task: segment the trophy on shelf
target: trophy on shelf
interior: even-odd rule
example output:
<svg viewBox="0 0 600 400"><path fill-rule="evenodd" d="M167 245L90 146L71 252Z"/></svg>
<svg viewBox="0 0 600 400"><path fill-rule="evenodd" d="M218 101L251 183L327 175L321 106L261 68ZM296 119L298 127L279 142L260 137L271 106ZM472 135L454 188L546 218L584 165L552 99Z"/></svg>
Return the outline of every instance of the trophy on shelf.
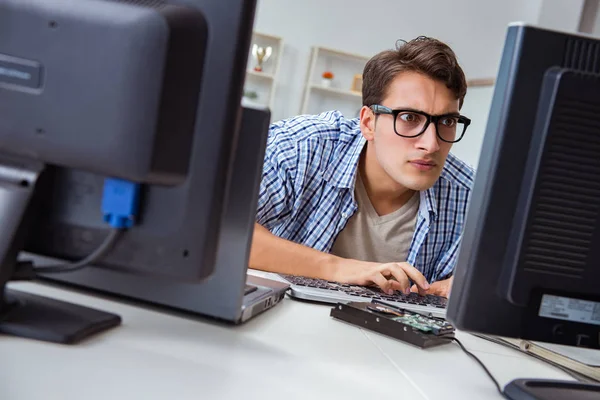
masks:
<svg viewBox="0 0 600 400"><path fill-rule="evenodd" d="M264 71L262 66L271 56L273 50L271 46L263 47L258 46L257 44L253 44L252 49L252 54L254 58L257 62L256 66L254 68L255 71L260 72Z"/></svg>

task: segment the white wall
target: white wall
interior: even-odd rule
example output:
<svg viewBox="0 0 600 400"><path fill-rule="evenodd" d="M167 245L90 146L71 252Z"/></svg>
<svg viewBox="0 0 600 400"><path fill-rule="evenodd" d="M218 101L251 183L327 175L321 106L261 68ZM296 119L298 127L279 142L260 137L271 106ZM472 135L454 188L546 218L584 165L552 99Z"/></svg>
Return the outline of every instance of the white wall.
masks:
<svg viewBox="0 0 600 400"><path fill-rule="evenodd" d="M584 0L544 0L541 4L540 10L537 22L539 26L561 31L573 32L577 32L578 30L581 18L581 14L584 6Z"/></svg>
<svg viewBox="0 0 600 400"><path fill-rule="evenodd" d="M598 37L600 37L600 6L597 6L596 11L595 20L593 24L593 27L590 33L595 36Z"/></svg>
<svg viewBox="0 0 600 400"><path fill-rule="evenodd" d="M254 28L260 32L281 36L286 43L279 74L273 118L278 119L299 113L304 80L306 75L311 45L321 45L364 55L369 57L384 49L392 48L398 39L410 39L420 35L433 36L448 43L456 52L468 78L492 77L496 74L507 24L513 21L535 22L538 17L540 0L423 0L419 1L383 0L372 2L357 0L260 0Z"/></svg>
<svg viewBox="0 0 600 400"><path fill-rule="evenodd" d="M472 122L468 128L463 139L459 142L453 145L451 152L455 155L475 168L477 168L479 157L487 123L487 119L491 105L494 87L489 86L487 87L476 87L469 89L468 94L466 98L460 113L470 118Z"/></svg>

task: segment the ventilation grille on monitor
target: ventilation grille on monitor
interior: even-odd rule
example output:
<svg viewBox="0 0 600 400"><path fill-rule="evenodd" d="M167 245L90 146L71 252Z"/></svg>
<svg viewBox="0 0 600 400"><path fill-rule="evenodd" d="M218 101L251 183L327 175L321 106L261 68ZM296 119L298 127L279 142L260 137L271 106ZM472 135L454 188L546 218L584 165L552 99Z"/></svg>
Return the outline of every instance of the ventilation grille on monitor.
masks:
<svg viewBox="0 0 600 400"><path fill-rule="evenodd" d="M556 106L553 124L538 176L538 195L532 207L532 218L528 236L526 241L524 265L525 270L578 277L582 277L586 265L595 228L599 215L600 189L600 106L573 100L564 99Z"/></svg>
<svg viewBox="0 0 600 400"><path fill-rule="evenodd" d="M583 72L600 73L600 47L599 42L580 38L570 38L567 42L565 57L563 61L563 66Z"/></svg>

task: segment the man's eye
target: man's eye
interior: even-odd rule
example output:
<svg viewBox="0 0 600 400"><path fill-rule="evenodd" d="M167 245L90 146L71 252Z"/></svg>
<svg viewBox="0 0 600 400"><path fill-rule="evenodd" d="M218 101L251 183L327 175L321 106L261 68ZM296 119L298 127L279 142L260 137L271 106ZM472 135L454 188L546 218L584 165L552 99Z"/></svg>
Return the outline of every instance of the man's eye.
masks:
<svg viewBox="0 0 600 400"><path fill-rule="evenodd" d="M452 117L447 117L449 118L445 118L441 121L444 126L449 127L454 127L456 124L457 123L456 118Z"/></svg>
<svg viewBox="0 0 600 400"><path fill-rule="evenodd" d="M419 115L412 113L403 113L398 116L402 121L407 122L418 122L419 120Z"/></svg>

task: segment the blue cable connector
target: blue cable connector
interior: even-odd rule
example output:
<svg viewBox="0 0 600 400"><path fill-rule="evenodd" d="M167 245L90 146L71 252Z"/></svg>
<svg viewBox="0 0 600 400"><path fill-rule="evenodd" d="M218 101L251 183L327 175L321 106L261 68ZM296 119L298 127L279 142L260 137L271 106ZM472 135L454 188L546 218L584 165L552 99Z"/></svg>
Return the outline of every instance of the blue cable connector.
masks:
<svg viewBox="0 0 600 400"><path fill-rule="evenodd" d="M130 228L134 223L138 214L140 185L126 180L114 178L105 178L104 189L102 203L102 209L104 221L108 223L113 227L119 229Z"/></svg>

